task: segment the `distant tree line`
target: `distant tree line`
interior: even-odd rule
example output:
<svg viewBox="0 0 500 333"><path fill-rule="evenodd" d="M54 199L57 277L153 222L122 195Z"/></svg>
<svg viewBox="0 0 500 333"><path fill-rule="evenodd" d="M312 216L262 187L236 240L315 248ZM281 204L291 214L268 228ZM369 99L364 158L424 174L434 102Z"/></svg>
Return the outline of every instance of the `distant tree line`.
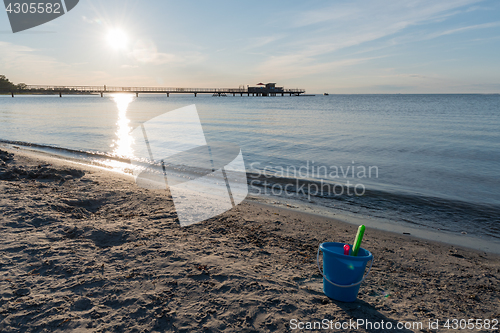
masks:
<svg viewBox="0 0 500 333"><path fill-rule="evenodd" d="M9 79L4 75L0 75L0 91L13 91L22 90L26 89L27 85L23 83L17 84L17 85L9 81Z"/></svg>

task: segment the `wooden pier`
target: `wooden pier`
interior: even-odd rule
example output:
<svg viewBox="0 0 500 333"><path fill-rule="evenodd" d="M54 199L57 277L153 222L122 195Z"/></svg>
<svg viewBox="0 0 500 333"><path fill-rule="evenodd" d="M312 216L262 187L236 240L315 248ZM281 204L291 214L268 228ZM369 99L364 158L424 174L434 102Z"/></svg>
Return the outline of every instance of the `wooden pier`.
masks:
<svg viewBox="0 0 500 333"><path fill-rule="evenodd" d="M13 97L17 94L57 95L61 97L64 93L65 95L76 94L99 94L102 98L104 94L121 93L131 93L136 94L137 98L141 94L164 94L168 97L172 94L193 94L196 98L198 94L210 94L218 97L231 95L236 96L298 96L305 93L305 89L282 89L271 94L257 92L247 88L180 88L158 87L133 87L101 86L61 86L39 85L25 85L22 89L6 91L3 92L10 93Z"/></svg>

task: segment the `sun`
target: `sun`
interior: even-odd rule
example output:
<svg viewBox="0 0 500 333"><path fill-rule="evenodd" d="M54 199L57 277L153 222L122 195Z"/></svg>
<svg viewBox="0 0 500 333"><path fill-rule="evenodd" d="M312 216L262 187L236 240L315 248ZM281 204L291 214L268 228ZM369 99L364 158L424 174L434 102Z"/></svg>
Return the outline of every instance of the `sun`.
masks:
<svg viewBox="0 0 500 333"><path fill-rule="evenodd" d="M108 45L117 50L124 49L128 46L128 39L127 35L123 30L119 29L113 29L109 31L108 30L107 39Z"/></svg>

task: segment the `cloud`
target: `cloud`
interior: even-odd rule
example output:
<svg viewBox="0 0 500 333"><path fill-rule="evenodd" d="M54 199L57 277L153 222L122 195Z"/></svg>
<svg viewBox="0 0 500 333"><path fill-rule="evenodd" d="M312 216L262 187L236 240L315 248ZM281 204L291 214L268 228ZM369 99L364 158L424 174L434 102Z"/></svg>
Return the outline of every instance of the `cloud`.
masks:
<svg viewBox="0 0 500 333"><path fill-rule="evenodd" d="M0 62L3 68L4 69L10 72L15 72L17 76L42 77L46 74L49 74L57 69L58 72L67 69L68 65L60 62L53 58L46 56L37 55L34 49L29 47L0 41Z"/></svg>
<svg viewBox="0 0 500 333"><path fill-rule="evenodd" d="M500 90L500 83L474 83L470 85L471 87L476 88L483 91L490 91L496 93Z"/></svg>
<svg viewBox="0 0 500 333"><path fill-rule="evenodd" d="M373 85L368 87L376 91L387 92L396 92L404 90L413 90L417 87L415 86L401 85Z"/></svg>
<svg viewBox="0 0 500 333"><path fill-rule="evenodd" d="M381 75L377 76L380 78L412 78L425 79L429 78L429 76L417 74L414 74L403 73L399 74L383 75Z"/></svg>
<svg viewBox="0 0 500 333"><path fill-rule="evenodd" d="M385 40L375 48L373 42L386 37L400 33L409 27L439 21L467 10L464 6L476 4L481 0L419 0L395 2L391 0L374 0L370 1L353 1L336 3L327 7L299 13L291 20L290 27L294 38L280 38L281 43L273 45L275 50L279 53L268 58L259 67L261 74L272 73L280 77L294 77L326 71L330 71L341 66L352 66L374 58L360 58L352 59L347 55L340 56L335 54L339 51L351 47L366 44L367 48L380 50L398 43L399 38L389 42ZM443 33L448 34L487 27L486 23L477 26L458 28ZM358 49L356 53L364 53Z"/></svg>
<svg viewBox="0 0 500 333"><path fill-rule="evenodd" d="M302 48L302 52L312 56L326 53L372 41L395 34L413 25L417 25L441 19L446 16L460 13L454 9L479 2L476 0L431 1L427 0L398 2L383 0L375 0L366 2L353 1L345 4L335 5L329 7L300 14L295 23L297 27L313 26L313 30L308 30L308 38L304 38L294 46Z"/></svg>
<svg viewBox="0 0 500 333"><path fill-rule="evenodd" d="M141 39L134 43L130 56L139 63L155 65L174 64L178 66L183 65L200 63L206 58L199 53L195 52L181 54L177 54L158 52L156 44L151 39Z"/></svg>
<svg viewBox="0 0 500 333"><path fill-rule="evenodd" d="M254 37L244 40L247 44L245 48L244 46L244 50L249 50L262 47L275 42L280 39L283 38L283 35L272 35L270 36Z"/></svg>
<svg viewBox="0 0 500 333"><path fill-rule="evenodd" d="M91 65L86 63L82 64L70 64L63 62L51 57L38 54L38 50L25 46L0 41L0 61L3 73L12 81L16 83L23 82L27 84L56 85L94 85L97 83L105 82L109 85L119 85L125 82L132 82L136 85L147 85L151 84L151 78L146 75L118 75L103 71L93 70ZM128 68L135 68L133 64Z"/></svg>
<svg viewBox="0 0 500 333"><path fill-rule="evenodd" d="M271 80L276 78L283 79L299 78L308 75L328 72L338 68L343 68L355 65L374 59L375 58L368 58L346 59L324 62L323 63L315 61L313 58L305 57L301 55L288 55L282 56L272 57L257 68L260 77L264 80Z"/></svg>
<svg viewBox="0 0 500 333"><path fill-rule="evenodd" d="M104 72L81 67L82 64L71 64L60 61L52 57L38 54L38 50L26 46L0 41L0 62L6 75L14 82L19 83L47 85L95 85L96 82L103 82L106 78L110 79L111 75Z"/></svg>
<svg viewBox="0 0 500 333"><path fill-rule="evenodd" d="M449 11L465 6L475 4L483 0L442 0L438 1L430 0L423 0L403 1L395 2L391 0L382 0L362 1L358 0L344 3L339 3L323 8L302 13L295 19L293 25L300 27L322 23L357 23L370 24L376 22L389 25L395 22L404 23L400 26L402 27L424 21L441 19L442 17L450 14Z"/></svg>
<svg viewBox="0 0 500 333"><path fill-rule="evenodd" d="M82 20L86 23L91 24L95 24L102 25L103 23L103 21L99 18L89 18L85 16L82 16Z"/></svg>
<svg viewBox="0 0 500 333"><path fill-rule="evenodd" d="M459 28L451 29L445 31L434 33L427 35L425 39L431 39L447 35L469 31L471 30L482 29L500 26L500 21L496 21L498 22L493 22L475 25L468 26Z"/></svg>
<svg viewBox="0 0 500 333"><path fill-rule="evenodd" d="M156 53L151 63L157 65L167 64L186 65L191 65L199 63L203 61L205 57L199 53L193 53L181 54L177 55L166 53Z"/></svg>

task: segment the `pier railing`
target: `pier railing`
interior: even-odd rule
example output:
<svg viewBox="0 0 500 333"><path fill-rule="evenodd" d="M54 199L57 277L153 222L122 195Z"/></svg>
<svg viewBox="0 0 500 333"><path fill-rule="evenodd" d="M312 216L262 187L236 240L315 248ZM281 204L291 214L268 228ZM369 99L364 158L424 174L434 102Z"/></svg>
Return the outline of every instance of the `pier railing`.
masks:
<svg viewBox="0 0 500 333"><path fill-rule="evenodd" d="M99 86L68 86L46 85L25 85L5 90L0 89L0 93L10 93L13 98L15 94L59 94L60 98L64 94L100 94L102 98L104 94L111 93L119 93L123 92L130 93L135 93L138 97L140 93L163 93L168 96L172 93L189 93L194 94L195 98L199 94L212 94L215 96L225 96L228 94L237 95L235 94L254 96L299 95L305 93L305 89L267 89L260 92L250 92L246 87L234 88L184 88L162 87L137 87Z"/></svg>
<svg viewBox="0 0 500 333"><path fill-rule="evenodd" d="M107 93L116 92L147 93L248 93L248 88L184 88L162 87L129 87L107 86L67 86L45 85L26 85L23 90L44 92L42 91L65 92L91 92L100 93L104 92ZM283 91L277 91L277 93L304 93L305 89L283 89Z"/></svg>

